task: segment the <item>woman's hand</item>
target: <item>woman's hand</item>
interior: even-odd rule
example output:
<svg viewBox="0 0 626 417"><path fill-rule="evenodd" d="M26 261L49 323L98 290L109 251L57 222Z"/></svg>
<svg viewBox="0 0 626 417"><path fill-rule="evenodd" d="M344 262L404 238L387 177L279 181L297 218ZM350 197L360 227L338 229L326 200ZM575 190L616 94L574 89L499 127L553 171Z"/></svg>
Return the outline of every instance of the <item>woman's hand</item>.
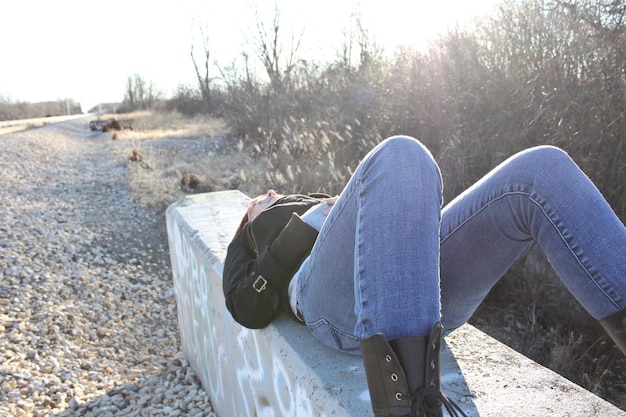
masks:
<svg viewBox="0 0 626 417"><path fill-rule="evenodd" d="M301 217L305 222L314 228L318 231L322 228L321 227L336 201L337 201L337 197L333 197L324 200L308 209Z"/></svg>
<svg viewBox="0 0 626 417"><path fill-rule="evenodd" d="M328 213L329 215L331 209L337 200L338 198L338 196L333 196L335 197L328 198L322 201L328 206L323 212L324 216L328 216Z"/></svg>

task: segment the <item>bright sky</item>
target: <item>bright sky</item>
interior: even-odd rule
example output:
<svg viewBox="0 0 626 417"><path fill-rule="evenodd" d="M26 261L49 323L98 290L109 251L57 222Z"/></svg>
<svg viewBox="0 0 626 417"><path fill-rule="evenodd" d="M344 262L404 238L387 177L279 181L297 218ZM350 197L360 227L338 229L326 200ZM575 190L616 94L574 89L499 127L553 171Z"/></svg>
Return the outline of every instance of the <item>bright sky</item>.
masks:
<svg viewBox="0 0 626 417"><path fill-rule="evenodd" d="M123 99L126 79L136 73L155 84L167 96L171 95L178 85L195 83L193 65L189 56L192 39L200 40L199 26L208 28L211 58L223 66L229 65L245 51L253 53L244 40L254 31L255 23L252 4L258 4L267 25L271 25L275 0L180 0L167 2L142 0L109 0L102 2L78 0L21 0L4 2L0 9L0 97L33 102L71 98L81 103L85 112L99 102L117 102ZM300 33L304 27L300 57L304 59L323 58L334 59L343 39L341 31L348 26L355 3L360 3L362 19L378 43L390 47L399 44L421 45L457 20L463 22L491 11L497 0L318 0L311 2L276 0L281 14L285 40L293 32Z"/></svg>

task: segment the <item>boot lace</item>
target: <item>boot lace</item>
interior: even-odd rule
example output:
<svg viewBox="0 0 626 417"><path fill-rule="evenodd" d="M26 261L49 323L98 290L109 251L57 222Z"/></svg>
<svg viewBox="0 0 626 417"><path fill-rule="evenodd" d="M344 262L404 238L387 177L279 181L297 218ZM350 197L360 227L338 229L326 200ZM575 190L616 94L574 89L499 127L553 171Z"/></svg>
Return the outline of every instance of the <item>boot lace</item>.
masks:
<svg viewBox="0 0 626 417"><path fill-rule="evenodd" d="M450 417L467 417L463 410L452 400L435 387L428 387L420 390L411 397L416 405L416 417L423 417L440 416L441 406L444 406Z"/></svg>

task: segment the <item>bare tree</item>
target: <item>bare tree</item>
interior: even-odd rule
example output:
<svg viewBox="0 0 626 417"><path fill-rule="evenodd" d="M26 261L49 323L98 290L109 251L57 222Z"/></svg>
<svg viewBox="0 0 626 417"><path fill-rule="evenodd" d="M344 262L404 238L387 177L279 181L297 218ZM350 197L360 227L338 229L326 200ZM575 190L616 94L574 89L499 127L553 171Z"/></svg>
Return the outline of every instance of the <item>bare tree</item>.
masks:
<svg viewBox="0 0 626 417"><path fill-rule="evenodd" d="M131 109L135 109L139 108L144 109L148 109L152 107L156 101L160 98L160 94L154 83L152 81L148 81L142 76L137 73L128 77L126 83L126 88L124 101Z"/></svg>
<svg viewBox="0 0 626 417"><path fill-rule="evenodd" d="M256 54L262 63L271 83L272 87L279 90L285 86L285 82L289 80L292 72L297 62L297 55L302 37L302 33L297 36L292 32L288 52L284 53L280 29L281 25L280 19L281 15L277 5L275 5L274 16L271 23L271 27L267 28L263 20L257 6L254 10L256 25L256 38L253 40Z"/></svg>
<svg viewBox="0 0 626 417"><path fill-rule="evenodd" d="M144 78L138 74L134 74L134 83L136 99L138 104L142 107L145 103L146 93L145 88L146 90L146 82Z"/></svg>
<svg viewBox="0 0 626 417"><path fill-rule="evenodd" d="M126 87L124 99L124 102L130 105L131 109L135 107L136 101L135 91L133 77L129 76L126 81Z"/></svg>
<svg viewBox="0 0 626 417"><path fill-rule="evenodd" d="M202 99L207 110L210 108L211 93L210 84L211 79L210 78L209 68L210 58L209 37L204 28L199 28L202 39L202 46L203 48L200 55L202 60L200 64L202 65L203 72L201 72L199 65L196 59L196 55L194 51L194 42L192 38L190 55L193 63Z"/></svg>
<svg viewBox="0 0 626 417"><path fill-rule="evenodd" d="M146 92L144 103L144 108L152 108L156 101L160 99L161 95L154 82L151 79L147 84L146 88Z"/></svg>
<svg viewBox="0 0 626 417"><path fill-rule="evenodd" d="M366 70L373 61L379 61L382 57L383 51L381 46L376 43L369 30L363 22L362 13L358 5L352 10L349 26L343 29L343 38L338 58L341 65L346 69L353 70L354 62L358 60L358 70L362 72Z"/></svg>

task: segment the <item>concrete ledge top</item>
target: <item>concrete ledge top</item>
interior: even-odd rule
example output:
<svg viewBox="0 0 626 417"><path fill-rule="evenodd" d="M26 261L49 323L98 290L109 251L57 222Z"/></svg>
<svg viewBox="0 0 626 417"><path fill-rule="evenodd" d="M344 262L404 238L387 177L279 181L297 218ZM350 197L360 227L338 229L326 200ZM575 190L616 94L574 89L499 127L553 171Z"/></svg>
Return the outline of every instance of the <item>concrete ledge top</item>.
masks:
<svg viewBox="0 0 626 417"><path fill-rule="evenodd" d="M175 285L182 279L189 279L190 273L180 269L190 264L217 288L210 290L212 299L202 298L201 303L211 303L212 314L205 313L206 305L196 303L195 308L202 310L194 316L183 311L196 295L186 295L182 292L195 289L176 289L184 351L203 383L219 415L282 415L270 404L296 402L297 415L372 416L364 373L360 357L336 352L320 344L305 327L283 316L263 330L244 329L233 321L225 310L221 288L221 275L227 247L246 207L248 197L237 191L224 191L190 196L168 208L167 217ZM470 325L464 325L446 337L442 357L442 381L444 393L456 401L469 416L616 416L626 416L622 410L504 345ZM276 389L278 400L264 400L264 412L252 411L233 413L238 401L251 407L240 392L228 393L226 388L215 388L223 382L215 380L215 372L205 369L211 366L211 357L218 355L217 363L227 362L237 373L236 389L253 390L255 386L262 387L264 399L267 390ZM175 223L201 256L205 266L195 268L194 262L176 260L182 256L191 256L189 250L181 247L170 223ZM252 376L244 377L229 349L242 350L243 354L255 356L241 359ZM203 328L198 322L211 316L212 325L227 326L226 335L215 340L215 329ZM272 350L272 363L262 362L260 350L264 347ZM285 400L285 390L279 388L280 384L286 384L293 396ZM193 332L184 330L186 321L193 321ZM229 377L218 365L217 376L225 379ZM199 332L207 331L206 337L200 341ZM252 398L262 394L252 393ZM260 383L253 383L258 376Z"/></svg>

